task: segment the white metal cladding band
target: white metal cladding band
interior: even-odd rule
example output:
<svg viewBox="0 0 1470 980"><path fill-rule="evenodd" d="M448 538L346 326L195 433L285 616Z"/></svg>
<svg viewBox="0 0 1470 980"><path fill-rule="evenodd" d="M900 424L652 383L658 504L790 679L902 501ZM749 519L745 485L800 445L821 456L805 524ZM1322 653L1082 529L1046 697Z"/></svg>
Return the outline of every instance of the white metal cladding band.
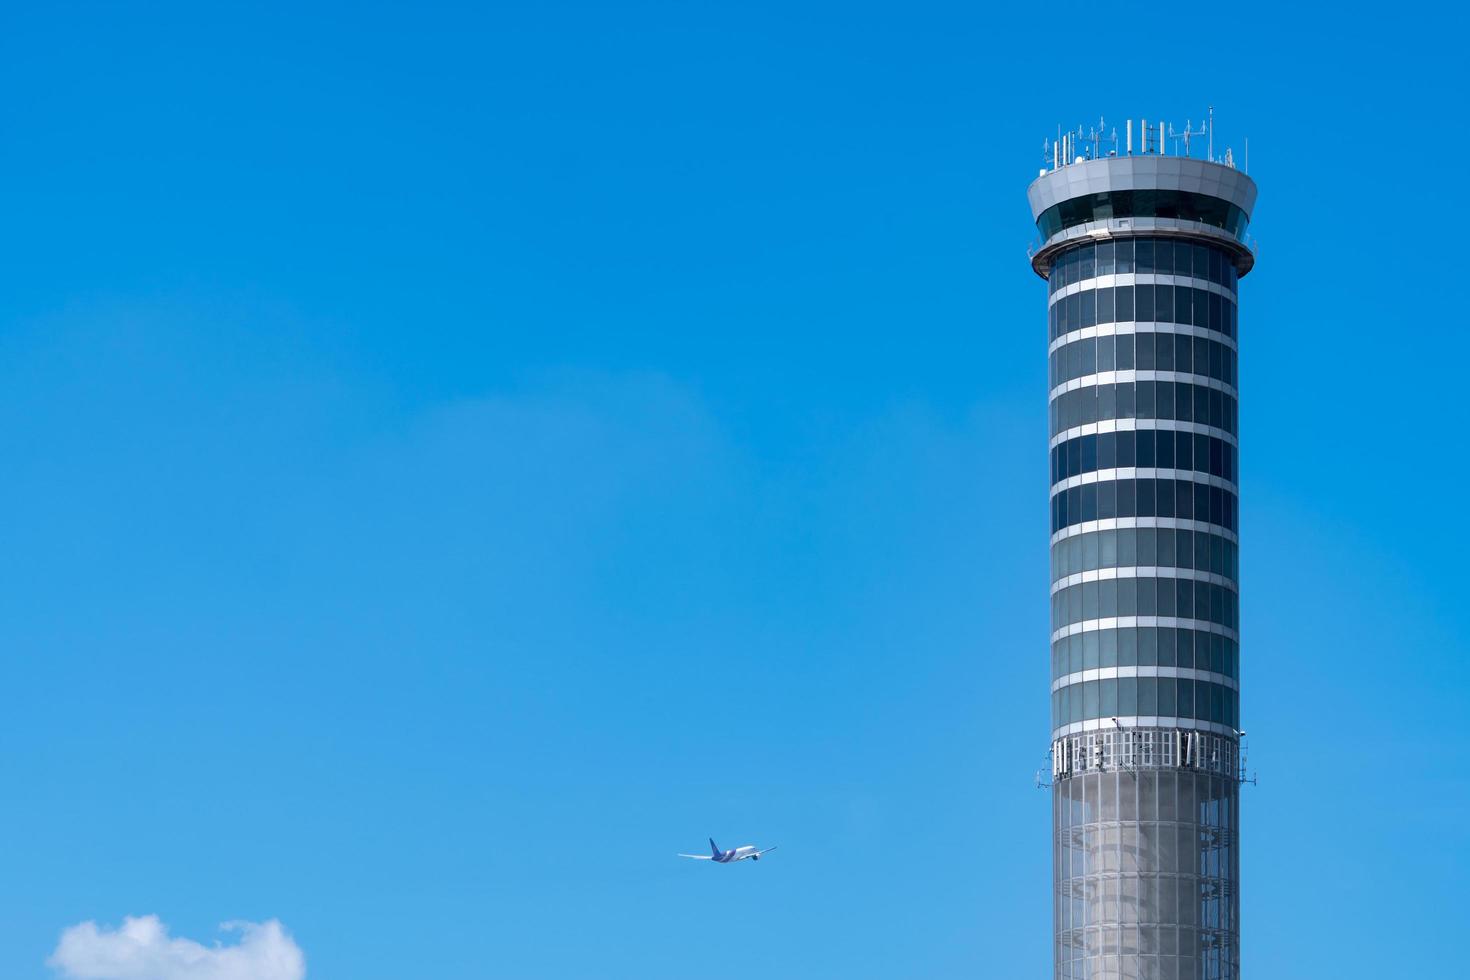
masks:
<svg viewBox="0 0 1470 980"><path fill-rule="evenodd" d="M1069 344L1096 337L1164 333L1212 340L1239 354L1237 341L1220 332L1205 327L1161 321L1122 321L1101 324L1070 331L1049 342L1048 355Z"/></svg>
<svg viewBox="0 0 1470 980"><path fill-rule="evenodd" d="M1200 531L1216 535L1238 544L1238 536L1235 532L1221 525L1190 519L1150 517L1128 517L1124 518L1107 518L1070 525L1052 534L1050 543L1054 546L1067 538L1101 530L1136 528L1162 528L1166 529Z"/></svg>
<svg viewBox="0 0 1470 980"><path fill-rule="evenodd" d="M1120 418L1100 420L1096 422L1084 423L1062 431L1052 437L1049 444L1049 450L1062 443L1081 436L1120 431L1154 430L1159 431L1181 431L1213 436L1239 448L1237 437L1224 429L1200 423L1163 419Z"/></svg>
<svg viewBox="0 0 1470 980"><path fill-rule="evenodd" d="M1191 769L1215 773L1234 779L1239 778L1237 740L1232 736L1179 728L1164 729L1113 728L1054 738L1051 751L1053 779L1072 777L1092 772L1131 771L1142 769Z"/></svg>
<svg viewBox="0 0 1470 980"><path fill-rule="evenodd" d="M1157 381L1193 384L1198 387L1213 388L1238 399L1238 393L1235 387L1207 375L1185 372L1129 369L1094 372L1074 378L1052 388L1049 393L1049 402L1069 392L1096 385L1146 381Z"/></svg>
<svg viewBox="0 0 1470 980"><path fill-rule="evenodd" d="M1161 666L1114 666L1088 669L1071 673L1054 680L1051 687L1053 693L1067 686L1106 679L1149 677L1166 677L1209 682L1239 691L1238 681L1226 674L1194 668Z"/></svg>
<svg viewBox="0 0 1470 980"><path fill-rule="evenodd" d="M1195 730L1234 739L1241 735L1232 727L1225 724L1174 716L1120 716L1089 719L1053 727L1051 736L1053 740L1071 735L1108 731L1166 729Z"/></svg>
<svg viewBox="0 0 1470 980"><path fill-rule="evenodd" d="M1107 384L1172 383L1180 383L1219 391L1233 398L1239 398L1233 387L1208 376L1176 372L1165 372L1151 371L1146 373L1157 377L1114 378L1110 380L1099 376L1102 372L1082 376L1072 380L1080 383L1073 384L1071 380L1050 390L1048 401L1048 409L1062 396L1087 388L1095 388ZM1161 422L1194 421L1174 419L1128 416L1136 421ZM1099 419L1098 422L1118 419ZM1113 371L1108 374L1126 373Z"/></svg>
<svg viewBox="0 0 1470 980"><path fill-rule="evenodd" d="M1162 625L1169 620L1177 620L1182 624L1209 621L1225 625L1238 618L1238 593L1215 585L1211 588L1220 589L1221 606L1228 606L1218 610L1221 620L1197 618L1188 615L1178 616L1166 611L1161 614L1155 606L1155 613L1122 614L1111 616L1097 614L1112 611L1094 608L1085 612L1079 607L1085 604L1089 593L1101 604L1109 590L1100 587L1107 583L1089 583L1072 589L1086 589L1088 584L1099 585L1097 589L1073 593L1069 597L1058 592L1052 595L1052 613L1054 619L1065 619L1074 615L1082 617L1075 622L1097 622L1103 624L1114 622L1126 629L1130 619L1138 620L1137 626ZM1147 583L1165 581L1157 579L1136 579L1138 583L1146 583L1140 588L1147 592ZM1206 584L1196 582L1196 587L1190 590L1196 592ZM1158 624L1149 624L1150 619L1159 620ZM1154 587L1167 590L1167 585ZM1066 627L1058 625L1057 632ZM1207 606L1204 613L1210 615ZM1192 625L1183 627L1193 629ZM1074 621L1066 625L1075 625Z"/></svg>
<svg viewBox="0 0 1470 980"><path fill-rule="evenodd" d="M1069 636L1096 630L1146 627L1181 628L1201 632L1215 633L1239 643L1238 631L1210 621L1187 618L1164 616L1121 616L1084 620L1064 625L1053 630L1051 637L1052 644Z"/></svg>
<svg viewBox="0 0 1470 980"><path fill-rule="evenodd" d="M1086 583L1143 578L1154 578L1185 579L1213 584L1238 592L1240 588L1236 579L1203 570L1173 566L1163 566L1121 565L1073 573L1053 580L1051 590L1053 596L1067 588Z"/></svg>
<svg viewBox="0 0 1470 980"><path fill-rule="evenodd" d="M1238 493L1238 485L1232 481L1206 473L1201 470L1131 466L1096 470L1063 479L1052 484L1050 496L1054 497L1060 492L1085 485L1128 479L1164 479L1185 480L1211 486L1234 493Z"/></svg>
<svg viewBox="0 0 1470 980"><path fill-rule="evenodd" d="M1110 273L1098 275L1069 284L1049 293L1049 306L1054 305L1057 300L1088 289L1144 284L1185 286L1215 293L1237 302L1237 291L1207 279L1163 273Z"/></svg>
<svg viewBox="0 0 1470 980"><path fill-rule="evenodd" d="M1110 518L1087 522L1086 530L1079 530L1083 525L1070 525L1052 534L1051 545L1054 546L1069 538L1099 531L1119 529L1161 529L1202 531L1216 535L1238 545L1239 540L1236 532L1224 527L1190 519L1145 517Z"/></svg>

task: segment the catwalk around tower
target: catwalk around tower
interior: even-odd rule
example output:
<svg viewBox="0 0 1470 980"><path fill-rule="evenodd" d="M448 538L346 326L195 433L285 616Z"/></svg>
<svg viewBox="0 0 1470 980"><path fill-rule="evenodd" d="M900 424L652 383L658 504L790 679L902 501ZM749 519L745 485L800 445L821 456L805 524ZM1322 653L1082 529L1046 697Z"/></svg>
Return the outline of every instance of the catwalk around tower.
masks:
<svg viewBox="0 0 1470 980"><path fill-rule="evenodd" d="M1257 196L1254 182L1227 157L1224 162L1161 153L1162 141L1147 124L1135 154L1130 123L1126 148L1064 138L1027 192L1040 237L1031 265L1048 283L1050 442L1052 776L1054 863L1054 975L1057 980L1238 980L1240 959L1239 814L1240 775L1237 355L1239 282L1255 262L1244 232Z"/></svg>

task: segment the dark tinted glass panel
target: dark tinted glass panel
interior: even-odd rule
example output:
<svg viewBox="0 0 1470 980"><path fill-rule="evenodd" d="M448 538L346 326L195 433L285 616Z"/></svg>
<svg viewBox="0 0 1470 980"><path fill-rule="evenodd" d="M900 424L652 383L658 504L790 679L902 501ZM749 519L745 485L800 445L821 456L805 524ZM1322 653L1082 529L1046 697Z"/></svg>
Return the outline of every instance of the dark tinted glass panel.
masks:
<svg viewBox="0 0 1470 980"><path fill-rule="evenodd" d="M1158 284L1155 288L1155 312L1154 319L1160 322L1168 322L1174 320L1174 286L1165 284Z"/></svg>
<svg viewBox="0 0 1470 980"><path fill-rule="evenodd" d="M1155 293L1153 287L1145 284L1140 284L1135 291L1135 320L1139 322L1150 322L1155 320Z"/></svg>
<svg viewBox="0 0 1470 980"><path fill-rule="evenodd" d="M1116 288L1115 305L1115 318L1117 322L1129 322L1135 319L1134 286L1121 286Z"/></svg>
<svg viewBox="0 0 1470 980"><path fill-rule="evenodd" d="M1174 242L1168 239L1161 239L1155 242L1155 272L1162 274L1173 274L1175 270L1173 261L1174 251Z"/></svg>
<svg viewBox="0 0 1470 980"><path fill-rule="evenodd" d="M1217 253L1200 245L1196 244L1190 246L1191 256L1191 273L1195 278L1210 279L1209 266L1209 255Z"/></svg>
<svg viewBox="0 0 1470 980"><path fill-rule="evenodd" d="M1140 467L1151 468L1156 465L1156 431L1149 429L1137 430L1136 436L1137 440L1137 461L1136 465Z"/></svg>
<svg viewBox="0 0 1470 980"><path fill-rule="evenodd" d="M1155 352L1156 346L1155 335L1152 331L1135 335L1135 365L1138 370L1154 370L1156 366Z"/></svg>
<svg viewBox="0 0 1470 980"><path fill-rule="evenodd" d="M1133 370L1136 366L1135 350L1136 344L1136 339L1134 334L1120 334L1115 336L1116 360L1116 370ZM1119 297L1123 295L1125 289L1119 288ZM1131 295L1131 288L1126 291Z"/></svg>
<svg viewBox="0 0 1470 980"><path fill-rule="evenodd" d="M1118 441L1118 466L1123 467L1132 467L1137 465L1137 433L1133 429L1116 433Z"/></svg>
<svg viewBox="0 0 1470 980"><path fill-rule="evenodd" d="M1141 273L1152 273L1156 271L1154 255L1155 242L1151 239L1140 239L1135 242L1136 254L1136 272Z"/></svg>
<svg viewBox="0 0 1470 980"><path fill-rule="evenodd" d="M1176 371L1174 354L1175 340L1174 335L1169 333L1159 333L1155 335L1156 359L1157 370L1164 371Z"/></svg>

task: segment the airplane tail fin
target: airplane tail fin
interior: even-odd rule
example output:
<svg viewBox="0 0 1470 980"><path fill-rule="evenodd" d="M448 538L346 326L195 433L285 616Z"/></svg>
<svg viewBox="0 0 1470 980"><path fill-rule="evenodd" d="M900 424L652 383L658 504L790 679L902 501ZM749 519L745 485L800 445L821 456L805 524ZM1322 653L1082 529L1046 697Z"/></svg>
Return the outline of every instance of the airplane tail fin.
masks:
<svg viewBox="0 0 1470 980"><path fill-rule="evenodd" d="M720 857L721 852L711 837L709 840L713 856Z"/></svg>

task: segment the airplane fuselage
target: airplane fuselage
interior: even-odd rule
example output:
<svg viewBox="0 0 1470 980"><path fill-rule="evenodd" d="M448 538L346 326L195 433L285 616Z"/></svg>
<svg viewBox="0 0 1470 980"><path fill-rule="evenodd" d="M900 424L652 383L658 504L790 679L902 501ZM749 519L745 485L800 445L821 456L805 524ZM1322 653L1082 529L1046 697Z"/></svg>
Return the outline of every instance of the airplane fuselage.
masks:
<svg viewBox="0 0 1470 980"><path fill-rule="evenodd" d="M730 863L746 859L759 859L759 850L753 846L742 846L734 849L723 851L714 860L720 863Z"/></svg>

